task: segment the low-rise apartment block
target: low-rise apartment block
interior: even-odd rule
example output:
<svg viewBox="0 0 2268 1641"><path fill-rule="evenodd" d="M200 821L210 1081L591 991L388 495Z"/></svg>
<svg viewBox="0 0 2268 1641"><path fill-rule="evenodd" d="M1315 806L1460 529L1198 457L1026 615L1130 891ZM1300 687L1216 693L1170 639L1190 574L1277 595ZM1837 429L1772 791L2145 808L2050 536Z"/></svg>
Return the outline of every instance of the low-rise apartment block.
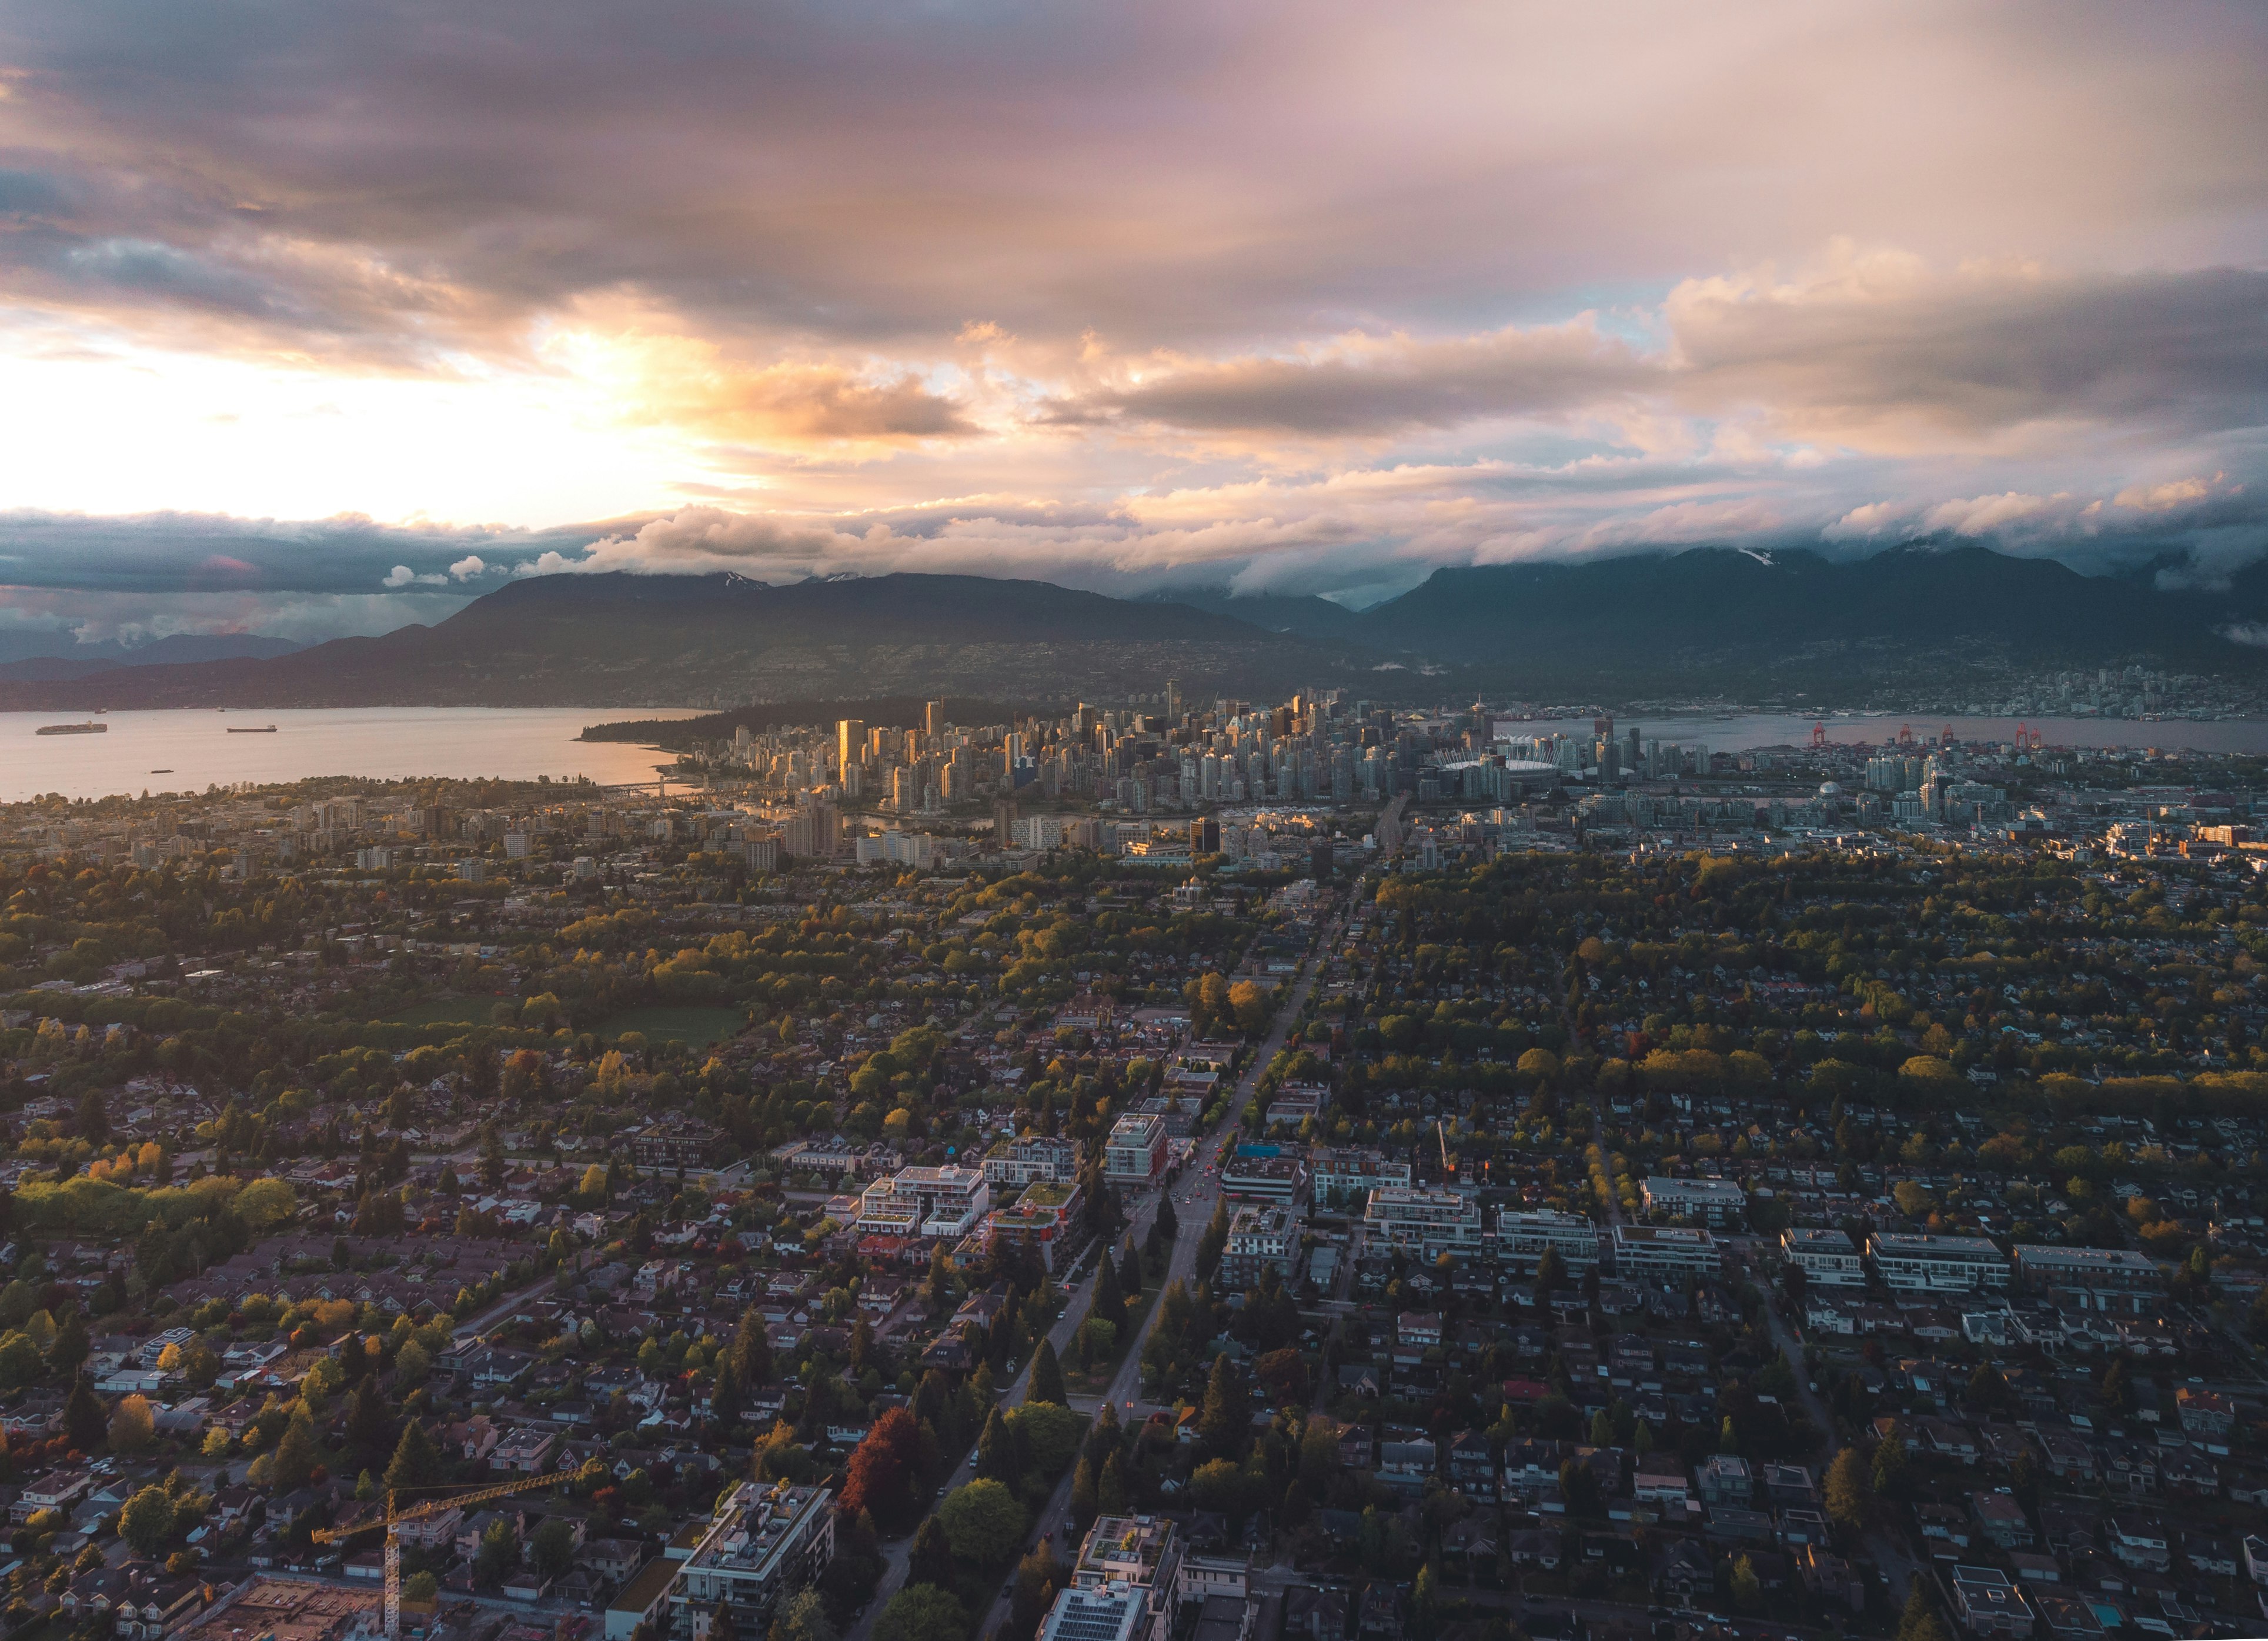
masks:
<svg viewBox="0 0 2268 1641"><path fill-rule="evenodd" d="M1414 1252L1429 1260L1444 1252L1469 1255L1483 1246L1482 1212L1476 1201L1454 1192L1418 1188L1381 1187L1372 1192L1365 1213L1365 1226L1372 1237L1401 1252Z"/></svg>
<svg viewBox="0 0 2268 1641"><path fill-rule="evenodd" d="M1859 1250L1849 1235L1839 1229L1788 1229L1782 1235L1783 1256L1805 1272L1807 1282L1815 1286L1864 1288L1865 1274Z"/></svg>
<svg viewBox="0 0 2268 1641"><path fill-rule="evenodd" d="M1643 1202L1647 1212L1673 1217L1690 1218L1707 1225L1722 1228L1739 1224L1746 1212L1747 1193L1739 1182L1713 1177L1687 1178L1648 1177L1643 1186Z"/></svg>
<svg viewBox="0 0 2268 1641"><path fill-rule="evenodd" d="M1164 1121L1154 1114L1131 1113L1117 1119L1106 1142L1104 1176L1111 1183L1138 1187L1152 1184L1164 1172L1167 1152L1167 1135Z"/></svg>
<svg viewBox="0 0 2268 1641"><path fill-rule="evenodd" d="M1617 1225L1612 1231L1616 1274L1626 1278L1675 1283L1692 1276L1714 1276L1720 1268L1720 1252L1708 1230Z"/></svg>
<svg viewBox="0 0 2268 1641"><path fill-rule="evenodd" d="M1867 1253L1876 1272L1889 1287L1898 1292L1943 1293L2007 1290L2012 1271L2007 1257L1988 1238L1877 1231L1869 1238Z"/></svg>

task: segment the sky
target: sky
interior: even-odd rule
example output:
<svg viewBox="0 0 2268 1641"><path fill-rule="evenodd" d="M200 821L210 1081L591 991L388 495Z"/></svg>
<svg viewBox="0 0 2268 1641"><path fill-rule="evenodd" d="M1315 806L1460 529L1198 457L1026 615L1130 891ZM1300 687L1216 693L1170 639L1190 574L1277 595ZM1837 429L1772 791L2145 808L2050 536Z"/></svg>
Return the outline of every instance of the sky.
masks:
<svg viewBox="0 0 2268 1641"><path fill-rule="evenodd" d="M307 639L434 620L519 574L732 570L765 580L909 569L1033 576L1114 593L1208 585L1374 602L1445 565L1732 544L1856 555L1915 540L1971 540L2095 570L2161 558L2162 577L2208 585L2268 548L2268 11L2254 4L1023 4L617 0L0 2L0 631L42 626L130 642L173 632L258 631Z"/></svg>

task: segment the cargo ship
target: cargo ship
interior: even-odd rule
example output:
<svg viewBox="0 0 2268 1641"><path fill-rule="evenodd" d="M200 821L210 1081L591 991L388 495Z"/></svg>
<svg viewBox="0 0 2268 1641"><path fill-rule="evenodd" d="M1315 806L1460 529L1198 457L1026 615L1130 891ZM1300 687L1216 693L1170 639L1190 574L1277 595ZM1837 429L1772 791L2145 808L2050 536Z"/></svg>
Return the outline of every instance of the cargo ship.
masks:
<svg viewBox="0 0 2268 1641"><path fill-rule="evenodd" d="M100 722L86 721L74 724L60 724L40 727L35 732L39 735L74 735L107 733L108 726Z"/></svg>
<svg viewBox="0 0 2268 1641"><path fill-rule="evenodd" d="M234 734L266 734L277 732L276 726L271 724L264 727L227 728L226 733Z"/></svg>

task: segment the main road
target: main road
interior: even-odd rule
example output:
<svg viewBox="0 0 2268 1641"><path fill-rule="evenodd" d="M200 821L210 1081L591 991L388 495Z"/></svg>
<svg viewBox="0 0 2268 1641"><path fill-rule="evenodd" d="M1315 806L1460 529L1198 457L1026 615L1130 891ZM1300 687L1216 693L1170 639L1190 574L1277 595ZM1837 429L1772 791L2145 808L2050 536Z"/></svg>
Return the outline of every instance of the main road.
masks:
<svg viewBox="0 0 2268 1641"><path fill-rule="evenodd" d="M1161 1187L1175 1194L1178 1233L1158 1288L1194 1275L1197 1244L1219 1198L1219 1164L1238 1135L1241 1110L1307 1003L1321 957L1328 953L1344 920L1336 905L1326 913L1324 935L1305 957L1300 972L1279 1007L1266 1039L1239 1083L1219 1132L1200 1143L1182 1178ZM1137 1400L1142 1351L1160 1310L1153 1298L1103 1398L1074 1397L1076 1410L1097 1413L1105 1400L1117 1405L1127 1420L1144 1411ZM904 1586L911 1535L884 1547L885 1568L871 1600L850 1629L843 1641L868 1641L876 1615ZM1065 1560L1076 1552L1066 1530L1072 1475L1065 1474L1041 1509L1033 1531L1053 1537ZM1099 1260L1111 1253L1107 1245L1096 1251L1097 1269L1081 1281L1049 1336L1059 1356L1064 1353L1091 1301ZM1155 1218L1160 1194L1149 1191L1130 1208L1128 1231L1139 1243ZM1005 1587L977 1618L973 1635L988 1637L1006 1622L1012 1592ZM1032 1363L1026 1362L1005 1393L1003 1405L1019 1404L1028 1391ZM971 1475L977 1453L974 1445L962 1456L946 1485L956 1485Z"/></svg>

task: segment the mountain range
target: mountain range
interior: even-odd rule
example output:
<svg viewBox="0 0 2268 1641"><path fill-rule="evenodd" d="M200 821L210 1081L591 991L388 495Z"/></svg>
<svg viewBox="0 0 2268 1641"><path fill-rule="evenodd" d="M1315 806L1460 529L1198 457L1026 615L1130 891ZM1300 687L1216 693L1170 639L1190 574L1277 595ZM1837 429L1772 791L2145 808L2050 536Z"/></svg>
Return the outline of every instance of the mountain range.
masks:
<svg viewBox="0 0 2268 1641"><path fill-rule="evenodd" d="M75 679L121 667L164 666L225 659L270 658L291 653L305 647L293 639L243 633L173 635L134 647L115 639L85 642L66 631L34 630L0 634L0 681L48 682Z"/></svg>
<svg viewBox="0 0 2268 1641"><path fill-rule="evenodd" d="M1440 569L1411 591L1359 613L1321 598L1238 595L1204 586L1124 600L1031 580L911 574L819 579L777 587L734 575L562 574L510 582L438 624L274 654L110 664L77 677L0 676L0 708L77 710L99 706L443 705L699 706L942 695L1011 703L1116 699L1179 679L1185 695L1268 696L1305 685L1338 686L1380 699L1431 700L1472 691L1541 699L1612 701L1673 695L1856 705L1919 679L2011 669L2102 667L2137 661L2180 670L2259 677L2268 671L2268 565L2213 589L2189 588L2161 565L2119 576L2086 577L2051 559L2012 557L1979 547L1927 545L1838 562L1814 553L1715 548L1576 562Z"/></svg>

